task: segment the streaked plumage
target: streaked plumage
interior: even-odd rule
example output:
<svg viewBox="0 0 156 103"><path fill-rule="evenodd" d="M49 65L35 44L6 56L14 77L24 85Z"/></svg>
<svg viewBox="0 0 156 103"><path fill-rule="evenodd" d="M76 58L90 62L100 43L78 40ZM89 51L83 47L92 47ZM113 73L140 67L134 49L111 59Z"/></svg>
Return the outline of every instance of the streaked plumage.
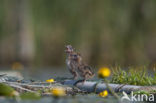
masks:
<svg viewBox="0 0 156 103"><path fill-rule="evenodd" d="M93 77L94 75L94 74L90 66L89 66L84 63L83 63L81 55L79 53L75 52L71 45L67 45L66 48L65 52L67 53L67 57L66 62L67 65L69 70L74 77L74 79L76 79L78 75L82 78L83 78L84 82L86 79L89 79Z"/></svg>

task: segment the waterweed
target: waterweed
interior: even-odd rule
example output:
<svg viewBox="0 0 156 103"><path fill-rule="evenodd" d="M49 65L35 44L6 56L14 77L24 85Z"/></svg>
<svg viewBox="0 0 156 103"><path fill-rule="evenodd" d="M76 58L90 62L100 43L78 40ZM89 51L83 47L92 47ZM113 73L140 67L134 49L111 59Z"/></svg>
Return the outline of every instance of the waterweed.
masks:
<svg viewBox="0 0 156 103"><path fill-rule="evenodd" d="M109 85L109 83L107 79L106 78L110 76L111 72L109 68L107 67L102 67L104 68L100 68L98 72L98 77L101 78L102 78L102 79L105 83L109 91L110 93L111 91L111 93L115 98L119 100L119 96L115 93ZM107 94L105 90L104 92L102 92L98 95L104 95L105 97L106 93L108 96L108 92ZM97 82L96 87L98 84ZM96 93L96 88L95 91Z"/></svg>
<svg viewBox="0 0 156 103"><path fill-rule="evenodd" d="M112 70L112 76L111 83L119 84L123 84L136 85L142 85L140 86L151 85L149 86L154 85L156 85L156 74L155 72L154 76L148 74L147 69L147 67L138 68L130 67L129 66L129 70L127 72L124 70L123 70L119 67L114 67Z"/></svg>

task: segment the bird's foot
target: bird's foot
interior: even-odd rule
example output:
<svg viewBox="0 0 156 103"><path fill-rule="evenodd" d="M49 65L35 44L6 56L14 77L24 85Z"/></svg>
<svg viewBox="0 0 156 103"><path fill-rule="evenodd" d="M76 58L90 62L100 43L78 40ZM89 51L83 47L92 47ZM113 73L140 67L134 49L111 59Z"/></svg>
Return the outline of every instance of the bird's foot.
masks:
<svg viewBox="0 0 156 103"><path fill-rule="evenodd" d="M85 80L79 80L75 82L74 85L75 86L79 83L80 83L84 84Z"/></svg>

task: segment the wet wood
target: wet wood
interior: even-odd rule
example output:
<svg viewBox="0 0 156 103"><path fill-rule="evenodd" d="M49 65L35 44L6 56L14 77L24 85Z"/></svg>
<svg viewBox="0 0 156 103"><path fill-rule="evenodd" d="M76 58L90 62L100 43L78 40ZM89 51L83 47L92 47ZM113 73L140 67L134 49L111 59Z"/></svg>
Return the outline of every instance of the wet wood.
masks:
<svg viewBox="0 0 156 103"><path fill-rule="evenodd" d="M156 90L156 86L138 86L134 85L118 84L108 84L112 89L113 91L118 92L123 92L123 91L129 94L130 93L132 92L130 91L141 91L141 90L149 92L150 91ZM104 90L108 90L108 89L105 83L98 83L97 85L97 82L89 81L85 81L87 82L81 83L81 82L76 84L76 88L77 87L81 90L89 92L94 92L98 93ZM74 80L67 80L62 83L65 85L74 85L76 81Z"/></svg>
<svg viewBox="0 0 156 103"><path fill-rule="evenodd" d="M26 83L10 82L6 81L4 82L0 82L1 83L7 84L8 85L15 89L17 91L21 93L24 92L36 92L41 91L41 95L44 96L51 95L51 93L47 93L46 91L48 90L49 91L53 88L57 87L58 88L60 87L65 89L66 93L70 95L75 95L77 93L85 93L85 92L80 90L80 89L74 87L66 86L56 82L52 83L42 82L32 83L34 82L30 83Z"/></svg>
<svg viewBox="0 0 156 103"><path fill-rule="evenodd" d="M7 82L0 82L1 83L7 84L8 85L12 87L18 91L19 92L37 92L38 90L42 90L42 91L46 89L50 89L56 87L63 87L66 91L68 94L83 93L92 93L90 92L98 93L104 90L108 90L109 91L105 83L98 83L93 81L89 81L83 82L85 83L80 82L75 85L76 81L74 80L66 80L60 83L56 82L52 83L43 82L25 83L11 82L5 81ZM130 93L132 92L130 91L139 91L141 90L150 92L148 91L151 91L156 90L156 86L137 86L133 85L119 84L108 84L112 89L115 92L123 92L123 91L129 94ZM45 94L43 91L43 95Z"/></svg>

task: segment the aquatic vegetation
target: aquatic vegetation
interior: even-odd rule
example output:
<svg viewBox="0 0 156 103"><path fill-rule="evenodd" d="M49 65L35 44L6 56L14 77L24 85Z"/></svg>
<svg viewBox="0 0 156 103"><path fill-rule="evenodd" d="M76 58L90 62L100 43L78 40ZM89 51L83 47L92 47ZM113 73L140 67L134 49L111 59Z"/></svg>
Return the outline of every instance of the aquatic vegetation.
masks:
<svg viewBox="0 0 156 103"><path fill-rule="evenodd" d="M18 96L20 94L11 87L5 84L0 83L0 96L9 96L7 97Z"/></svg>
<svg viewBox="0 0 156 103"><path fill-rule="evenodd" d="M26 99L33 100L37 100L41 98L41 95L38 93L27 92L25 93L20 94L21 99Z"/></svg>
<svg viewBox="0 0 156 103"><path fill-rule="evenodd" d="M107 97L108 96L108 92L109 91L105 90L99 93L100 98L101 97Z"/></svg>
<svg viewBox="0 0 156 103"><path fill-rule="evenodd" d="M54 81L54 79L49 79L47 80L46 81L46 82L51 83L55 82Z"/></svg>
<svg viewBox="0 0 156 103"><path fill-rule="evenodd" d="M134 94L145 94L149 96L150 94L150 90L149 92L141 90L142 91L135 91Z"/></svg>
<svg viewBox="0 0 156 103"><path fill-rule="evenodd" d="M54 97L61 97L66 95L65 90L64 88L58 87L54 87L56 88L52 88L51 92Z"/></svg>
<svg viewBox="0 0 156 103"><path fill-rule="evenodd" d="M18 62L14 62L12 65L12 69L15 70L20 70L24 69L24 65L22 63Z"/></svg>
<svg viewBox="0 0 156 103"><path fill-rule="evenodd" d="M98 72L98 77L101 78L102 78L102 79L105 83L108 89L113 96L117 99L119 99L119 97L112 89L109 85L109 82L106 78L110 76L111 72L109 68L107 67L102 67L104 68L100 68ZM103 96L102 95L106 94L106 92L104 93L99 94L99 95ZM96 85L97 87L98 82ZM96 88L95 91L96 93ZM107 93L107 95L108 95L108 94Z"/></svg>
<svg viewBox="0 0 156 103"><path fill-rule="evenodd" d="M98 72L98 77L101 78L105 78L110 76L111 72L109 68L105 67L101 68L100 68Z"/></svg>
<svg viewBox="0 0 156 103"><path fill-rule="evenodd" d="M145 66L143 69L138 69L130 67L132 68L129 68L129 70L127 73L124 69L123 71L120 67L116 67L112 69L112 76L111 83L122 84L138 85L144 86L145 85L155 85L156 83L156 74L155 72L154 76L148 74L147 69Z"/></svg>

